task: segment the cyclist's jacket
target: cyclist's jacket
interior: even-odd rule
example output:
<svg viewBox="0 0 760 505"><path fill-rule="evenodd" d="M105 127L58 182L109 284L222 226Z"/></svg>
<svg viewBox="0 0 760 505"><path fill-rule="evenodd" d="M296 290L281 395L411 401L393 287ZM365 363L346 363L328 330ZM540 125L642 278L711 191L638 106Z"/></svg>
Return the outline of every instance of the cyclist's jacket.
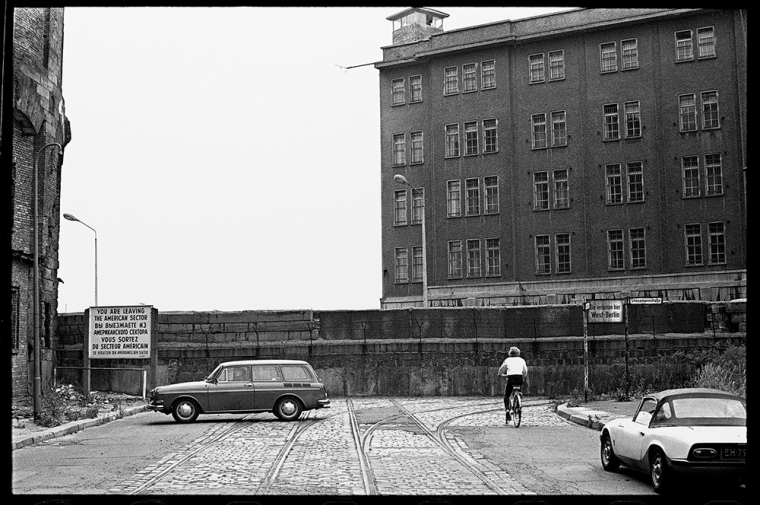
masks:
<svg viewBox="0 0 760 505"><path fill-rule="evenodd" d="M506 358L500 367L497 375L518 375L527 376L528 371L526 363L524 359L518 356L515 356Z"/></svg>

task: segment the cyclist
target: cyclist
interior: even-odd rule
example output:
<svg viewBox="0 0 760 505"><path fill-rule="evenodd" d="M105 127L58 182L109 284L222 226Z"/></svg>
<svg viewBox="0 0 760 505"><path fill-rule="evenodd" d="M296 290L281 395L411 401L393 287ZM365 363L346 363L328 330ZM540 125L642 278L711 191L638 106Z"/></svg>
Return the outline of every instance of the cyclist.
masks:
<svg viewBox="0 0 760 505"><path fill-rule="evenodd" d="M507 379L504 395L504 402L506 413L506 419L507 423L512 419L509 411L509 402L510 396L513 390L514 386L521 386L528 373L528 369L525 360L520 357L520 349L514 346L509 349L508 356L499 368L498 375L505 375Z"/></svg>

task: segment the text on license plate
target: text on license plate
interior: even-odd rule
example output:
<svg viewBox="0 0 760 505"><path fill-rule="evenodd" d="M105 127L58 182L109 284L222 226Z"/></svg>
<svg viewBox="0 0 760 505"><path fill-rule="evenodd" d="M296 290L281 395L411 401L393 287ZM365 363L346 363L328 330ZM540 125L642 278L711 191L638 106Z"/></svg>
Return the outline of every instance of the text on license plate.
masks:
<svg viewBox="0 0 760 505"><path fill-rule="evenodd" d="M723 447L722 454L722 459L746 459L746 446L734 446L730 447Z"/></svg>

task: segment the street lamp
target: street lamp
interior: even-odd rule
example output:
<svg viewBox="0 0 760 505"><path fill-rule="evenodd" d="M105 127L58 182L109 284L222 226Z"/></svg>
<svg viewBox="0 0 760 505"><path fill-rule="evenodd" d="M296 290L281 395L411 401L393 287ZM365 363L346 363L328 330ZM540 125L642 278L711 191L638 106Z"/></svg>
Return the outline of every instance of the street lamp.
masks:
<svg viewBox="0 0 760 505"><path fill-rule="evenodd" d="M58 143L47 143L34 153L33 158L33 247L33 320L33 337L34 341L33 354L34 365L33 392L33 408L35 421L39 418L42 411L41 404L41 366L40 331L40 306L39 253L39 186L38 163L41 152L48 147L58 146L58 152L62 153L62 146Z"/></svg>
<svg viewBox="0 0 760 505"><path fill-rule="evenodd" d="M423 307L428 307L427 269L426 238L425 199L424 192L421 192L412 186L403 175L397 174L394 177L394 181L397 183L409 186L413 192L418 192L422 197L422 216L421 223L422 245L422 285Z"/></svg>
<svg viewBox="0 0 760 505"><path fill-rule="evenodd" d="M97 263L97 233L95 229L85 223L74 216L70 214L64 213L63 217L67 220L79 222L92 230L95 234L95 306L98 306L98 300Z"/></svg>

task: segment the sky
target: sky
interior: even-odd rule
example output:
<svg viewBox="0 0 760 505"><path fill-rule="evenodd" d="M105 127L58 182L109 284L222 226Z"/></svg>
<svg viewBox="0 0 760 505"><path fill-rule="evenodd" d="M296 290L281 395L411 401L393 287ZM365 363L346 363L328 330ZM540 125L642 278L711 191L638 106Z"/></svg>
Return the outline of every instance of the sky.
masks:
<svg viewBox="0 0 760 505"><path fill-rule="evenodd" d="M101 306L150 305L161 311L322 310L379 309L382 273L381 254L379 71L370 64L382 60L382 47L392 45L392 23L386 19L405 7L302 8L224 7L112 8L66 7L62 89L73 138L65 150L61 188L61 212L71 214L82 222L60 219L58 312L79 312L96 305ZM444 30L540 15L569 8L462 8L432 7L451 15L444 20Z"/></svg>

